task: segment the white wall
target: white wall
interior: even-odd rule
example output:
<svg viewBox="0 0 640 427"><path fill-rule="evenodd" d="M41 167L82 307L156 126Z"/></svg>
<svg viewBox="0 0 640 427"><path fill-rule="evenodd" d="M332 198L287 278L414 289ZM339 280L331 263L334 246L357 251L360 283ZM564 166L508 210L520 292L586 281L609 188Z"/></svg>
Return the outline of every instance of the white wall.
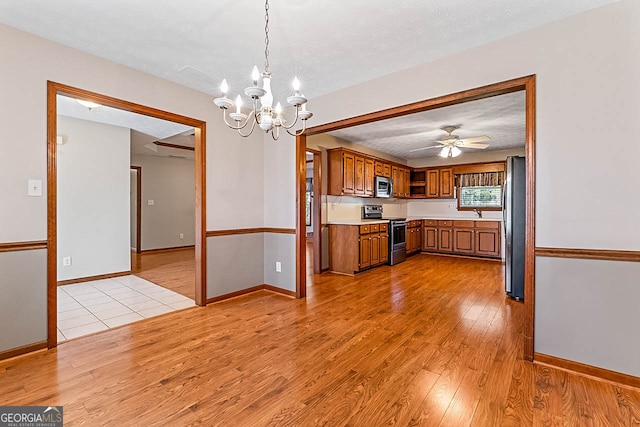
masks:
<svg viewBox="0 0 640 427"><path fill-rule="evenodd" d="M311 100L307 108L314 113L313 126L531 74L537 74L536 143L536 246L640 250L640 227L637 220L640 204L637 167L640 145L632 136L640 134L640 78L640 56L633 53L640 51L640 1L624 0L613 4L562 20L439 60L367 82ZM624 310L628 300L640 301L640 287L626 286L629 277L612 270L607 284L587 276L581 287L580 310L589 313L600 326L597 330L585 331L579 319L567 316L564 324L536 323L535 350L589 364L589 353L597 353L601 342L610 343L610 353L598 360L599 366L616 371L631 373L625 354L634 353L636 337L617 335L619 321L632 325L640 325L640 310ZM605 314L599 294L616 281L625 283L626 293L611 298L605 303L620 308L621 318L613 319ZM554 307L554 293L543 293L536 298L536 320L551 316ZM550 275L536 278L536 288L562 286L561 277ZM556 345L561 340L572 340L576 335L584 341L569 351ZM286 197L278 202L291 203ZM564 309L574 310L569 303ZM354 103L354 99L367 101Z"/></svg>
<svg viewBox="0 0 640 427"><path fill-rule="evenodd" d="M141 250L148 250L195 245L195 165L193 160L147 155L131 154L131 165L141 166L142 185L141 242ZM153 205L148 204L148 200L153 200Z"/></svg>
<svg viewBox="0 0 640 427"><path fill-rule="evenodd" d="M62 116L58 116L58 135L63 135L66 144L57 145L57 202L58 281L126 271L130 271L129 179L130 133L128 128L109 125ZM63 266L63 257L72 257L72 266Z"/></svg>

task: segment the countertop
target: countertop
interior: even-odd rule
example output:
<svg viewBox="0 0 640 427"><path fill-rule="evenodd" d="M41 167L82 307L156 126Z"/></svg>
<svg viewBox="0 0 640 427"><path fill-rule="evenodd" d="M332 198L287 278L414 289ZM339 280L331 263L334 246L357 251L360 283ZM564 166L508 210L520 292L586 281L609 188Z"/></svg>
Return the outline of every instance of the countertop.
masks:
<svg viewBox="0 0 640 427"><path fill-rule="evenodd" d="M380 220L351 220L335 221L331 221L326 224L333 225L363 225L376 224L389 223L389 219L382 219Z"/></svg>
<svg viewBox="0 0 640 427"><path fill-rule="evenodd" d="M432 216L415 216L413 217L407 217L407 221L414 220L434 220L465 221L489 221L502 222L502 218L459 218Z"/></svg>

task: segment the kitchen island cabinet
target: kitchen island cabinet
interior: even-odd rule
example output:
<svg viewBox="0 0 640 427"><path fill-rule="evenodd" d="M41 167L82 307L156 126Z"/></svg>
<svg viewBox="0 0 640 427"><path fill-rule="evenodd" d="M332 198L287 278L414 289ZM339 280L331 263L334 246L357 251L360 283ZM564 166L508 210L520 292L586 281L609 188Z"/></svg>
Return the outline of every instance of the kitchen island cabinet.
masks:
<svg viewBox="0 0 640 427"><path fill-rule="evenodd" d="M352 275L363 270L387 263L389 258L388 221L378 223L356 224L329 224L330 271L340 273Z"/></svg>

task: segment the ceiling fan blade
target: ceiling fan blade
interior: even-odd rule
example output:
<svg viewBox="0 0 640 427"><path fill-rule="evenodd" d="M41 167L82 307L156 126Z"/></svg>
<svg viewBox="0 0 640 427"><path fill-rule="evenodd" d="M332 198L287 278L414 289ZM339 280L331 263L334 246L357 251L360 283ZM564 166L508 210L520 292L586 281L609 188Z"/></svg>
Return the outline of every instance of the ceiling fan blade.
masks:
<svg viewBox="0 0 640 427"><path fill-rule="evenodd" d="M459 147L467 148L484 149L488 147L490 145L488 144L481 144L473 143L463 142L459 144L456 145Z"/></svg>
<svg viewBox="0 0 640 427"><path fill-rule="evenodd" d="M489 141L492 139L491 138L485 135L484 136L480 136L467 138L459 139L460 142L467 143L472 143Z"/></svg>
<svg viewBox="0 0 640 427"><path fill-rule="evenodd" d="M410 152L412 152L424 150L434 148L441 148L444 146L440 145L435 145L437 146L432 146L424 147L416 149L410 150Z"/></svg>

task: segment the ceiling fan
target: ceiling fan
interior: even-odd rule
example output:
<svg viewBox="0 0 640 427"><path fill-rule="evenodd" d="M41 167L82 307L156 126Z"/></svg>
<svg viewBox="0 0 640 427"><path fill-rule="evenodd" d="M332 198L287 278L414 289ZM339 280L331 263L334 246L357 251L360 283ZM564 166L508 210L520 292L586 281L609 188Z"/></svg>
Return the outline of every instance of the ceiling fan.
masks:
<svg viewBox="0 0 640 427"><path fill-rule="evenodd" d="M419 151L434 148L441 148L439 155L441 157L456 157L461 154L460 147L464 148L483 149L487 148L490 144L482 144L481 142L489 141L491 138L487 136L480 136L461 139L458 135L452 135L453 132L460 127L458 126L445 126L441 128L448 134L435 141L430 141L440 144L411 150L411 152Z"/></svg>

